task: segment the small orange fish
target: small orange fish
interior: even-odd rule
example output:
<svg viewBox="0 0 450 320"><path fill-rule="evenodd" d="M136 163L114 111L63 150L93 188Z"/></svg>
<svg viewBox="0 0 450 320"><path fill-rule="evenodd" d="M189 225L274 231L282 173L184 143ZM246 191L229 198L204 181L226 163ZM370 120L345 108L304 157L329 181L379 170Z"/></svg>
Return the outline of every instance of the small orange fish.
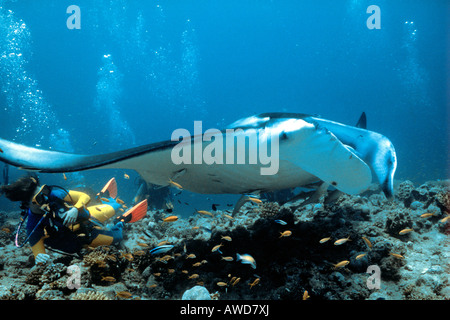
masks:
<svg viewBox="0 0 450 320"><path fill-rule="evenodd" d="M254 286L258 284L260 282L260 278L256 278L252 283L249 283L250 287L250 289Z"/></svg>
<svg viewBox="0 0 450 320"><path fill-rule="evenodd" d="M232 241L232 238L229 236L221 236L221 239L228 241Z"/></svg>
<svg viewBox="0 0 450 320"><path fill-rule="evenodd" d="M420 216L420 217L425 218L432 217L430 216L435 216L435 214L433 213L425 213Z"/></svg>
<svg viewBox="0 0 450 320"><path fill-rule="evenodd" d="M259 199L254 197L247 197L247 200L251 201L255 203L260 204L262 203L262 200Z"/></svg>
<svg viewBox="0 0 450 320"><path fill-rule="evenodd" d="M162 241L156 245L156 247L164 245L170 244L170 242L166 240Z"/></svg>
<svg viewBox="0 0 450 320"><path fill-rule="evenodd" d="M154 276L157 277L161 276L161 273L159 272L157 273L153 273Z"/></svg>
<svg viewBox="0 0 450 320"><path fill-rule="evenodd" d="M234 260L233 257L229 256L225 257L223 257L220 259L227 261L233 261Z"/></svg>
<svg viewBox="0 0 450 320"><path fill-rule="evenodd" d="M164 217L163 222L173 222L178 220L178 216L170 216L165 218Z"/></svg>
<svg viewBox="0 0 450 320"><path fill-rule="evenodd" d="M211 251L212 252L219 251L220 252L219 248L220 249L221 246L222 248L223 244L219 244L219 245L214 246Z"/></svg>
<svg viewBox="0 0 450 320"><path fill-rule="evenodd" d="M319 241L321 244L326 242L330 240L331 238L332 237L328 237L324 238Z"/></svg>
<svg viewBox="0 0 450 320"><path fill-rule="evenodd" d="M67 180L67 178L64 172L63 175L64 180Z"/></svg>
<svg viewBox="0 0 450 320"><path fill-rule="evenodd" d="M292 235L292 232L289 230L285 230L287 231L282 232L279 238L283 237L287 237Z"/></svg>
<svg viewBox="0 0 450 320"><path fill-rule="evenodd" d="M202 265L202 263L201 262L197 262L192 265L194 267L198 267Z"/></svg>
<svg viewBox="0 0 450 320"><path fill-rule="evenodd" d="M121 258L125 258L126 260L131 261L133 260L133 255L130 253L122 253Z"/></svg>
<svg viewBox="0 0 450 320"><path fill-rule="evenodd" d="M0 147L0 153L3 153L4 152Z"/></svg>
<svg viewBox="0 0 450 320"><path fill-rule="evenodd" d="M149 285L148 288L153 288L157 287L157 284L151 284L153 285Z"/></svg>
<svg viewBox="0 0 450 320"><path fill-rule="evenodd" d="M399 235L403 235L409 233L413 231L414 230L410 228L406 228L404 229L399 232Z"/></svg>
<svg viewBox="0 0 450 320"><path fill-rule="evenodd" d="M130 179L130 176L129 175L125 173L124 176L125 179Z"/></svg>
<svg viewBox="0 0 450 320"><path fill-rule="evenodd" d="M169 184L170 184L178 189L182 190L183 188L180 184L175 182L170 179L169 180Z"/></svg>
<svg viewBox="0 0 450 320"><path fill-rule="evenodd" d="M396 258L401 259L405 259L404 256L403 256L399 254L394 253L390 253L388 254Z"/></svg>
<svg viewBox="0 0 450 320"><path fill-rule="evenodd" d="M303 295L302 300L306 300L311 297L309 295L308 292L308 291L305 290Z"/></svg>
<svg viewBox="0 0 450 320"><path fill-rule="evenodd" d="M341 245L346 242L349 241L351 241L349 237L347 238L343 238L339 239L334 242L334 245Z"/></svg>
<svg viewBox="0 0 450 320"><path fill-rule="evenodd" d="M234 286L240 281L240 277L237 278L232 282L232 286Z"/></svg>
<svg viewBox="0 0 450 320"><path fill-rule="evenodd" d="M356 260L358 260L362 258L367 254L365 252L364 254L360 254L355 257Z"/></svg>
<svg viewBox="0 0 450 320"><path fill-rule="evenodd" d="M225 217L229 219L235 219L233 217L227 214L224 214L224 218Z"/></svg>
<svg viewBox="0 0 450 320"><path fill-rule="evenodd" d="M106 202L110 202L110 200L106 198L102 197L102 198L99 199Z"/></svg>
<svg viewBox="0 0 450 320"><path fill-rule="evenodd" d="M129 292L125 291L121 291L117 293L116 296L117 297L121 298L128 299L132 297L132 294Z"/></svg>
<svg viewBox="0 0 450 320"><path fill-rule="evenodd" d="M119 198L114 199L116 200L116 202L123 205L125 202Z"/></svg>
<svg viewBox="0 0 450 320"><path fill-rule="evenodd" d="M195 279L199 277L199 275L197 274L193 274L189 276L188 279Z"/></svg>
<svg viewBox="0 0 450 320"><path fill-rule="evenodd" d="M186 259L192 259L196 258L196 255L194 254L190 254L186 256Z"/></svg>
<svg viewBox="0 0 450 320"><path fill-rule="evenodd" d="M111 282L115 282L116 280L114 277L110 276L103 276L101 280L102 281Z"/></svg>
<svg viewBox="0 0 450 320"><path fill-rule="evenodd" d="M222 287L227 286L229 285L225 282L217 282L217 285Z"/></svg>
<svg viewBox="0 0 450 320"><path fill-rule="evenodd" d="M148 247L148 244L140 242L137 242L138 245L142 247Z"/></svg>
<svg viewBox="0 0 450 320"><path fill-rule="evenodd" d="M137 250L139 251L135 251L133 254L136 256L140 256L145 255L145 251L141 250Z"/></svg>
<svg viewBox="0 0 450 320"><path fill-rule="evenodd" d="M351 262L347 260L344 260L336 264L334 264L334 268L336 269L337 268L341 268L349 264Z"/></svg>
<svg viewBox="0 0 450 320"><path fill-rule="evenodd" d="M213 216L214 215L210 212L205 210L197 210L198 213L205 215Z"/></svg>
<svg viewBox="0 0 450 320"><path fill-rule="evenodd" d="M102 211L99 207L96 207L94 208L98 211Z"/></svg>
<svg viewBox="0 0 450 320"><path fill-rule="evenodd" d="M363 240L370 249L372 248L372 244L369 239L363 236L362 237Z"/></svg>
<svg viewBox="0 0 450 320"><path fill-rule="evenodd" d="M445 223L450 219L450 215L447 215L447 216L440 220L438 221L441 223Z"/></svg>

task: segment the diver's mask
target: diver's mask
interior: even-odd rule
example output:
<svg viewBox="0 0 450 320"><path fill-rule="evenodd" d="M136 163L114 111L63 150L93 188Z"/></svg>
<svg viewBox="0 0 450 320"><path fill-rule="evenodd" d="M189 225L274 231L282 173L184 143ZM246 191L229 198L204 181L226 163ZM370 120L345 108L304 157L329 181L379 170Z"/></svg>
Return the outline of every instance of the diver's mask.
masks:
<svg viewBox="0 0 450 320"><path fill-rule="evenodd" d="M42 209L48 211L47 209L49 202L49 196L51 192L51 189L45 184L41 186L40 190L36 193L32 199L32 204L34 204L38 206Z"/></svg>

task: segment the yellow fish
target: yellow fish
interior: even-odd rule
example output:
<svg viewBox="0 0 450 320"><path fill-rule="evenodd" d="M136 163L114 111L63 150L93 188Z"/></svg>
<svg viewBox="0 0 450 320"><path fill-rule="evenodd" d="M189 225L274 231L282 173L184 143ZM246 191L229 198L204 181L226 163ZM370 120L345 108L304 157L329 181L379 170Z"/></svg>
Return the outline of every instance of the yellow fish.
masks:
<svg viewBox="0 0 450 320"><path fill-rule="evenodd" d="M227 283L223 282L217 282L217 285L223 287L223 286L227 286Z"/></svg>
<svg viewBox="0 0 450 320"><path fill-rule="evenodd" d="M365 252L364 254L360 254L355 257L356 260L358 260L362 258L367 254Z"/></svg>
<svg viewBox="0 0 450 320"><path fill-rule="evenodd" d="M114 282L117 280L113 277L111 276L103 276L101 280L101 281Z"/></svg>
<svg viewBox="0 0 450 320"><path fill-rule="evenodd" d="M279 238L283 237L287 237L292 235L292 232L289 230L285 230L287 231L282 232Z"/></svg>
<svg viewBox="0 0 450 320"><path fill-rule="evenodd" d="M124 176L125 179L130 179L130 176L129 175L125 173Z"/></svg>
<svg viewBox="0 0 450 320"><path fill-rule="evenodd" d="M394 253L390 253L388 254L396 258L401 259L405 259L404 256L403 256L399 254Z"/></svg>
<svg viewBox="0 0 450 320"><path fill-rule="evenodd" d="M309 295L308 292L308 291L305 290L303 295L302 300L306 300L311 297Z"/></svg>
<svg viewBox="0 0 450 320"><path fill-rule="evenodd" d="M420 217L425 218L432 217L430 216L435 216L435 214L433 213L425 213L420 216Z"/></svg>
<svg viewBox="0 0 450 320"><path fill-rule="evenodd" d="M349 264L350 262L348 260L344 260L336 264L334 264L334 268L336 269L337 268L341 268Z"/></svg>
<svg viewBox="0 0 450 320"><path fill-rule="evenodd" d="M324 243L330 240L332 238L330 237L326 237L328 238L324 238L319 241L320 243Z"/></svg>
<svg viewBox="0 0 450 320"><path fill-rule="evenodd" d="M140 242L137 242L138 245L142 247L148 247L148 244Z"/></svg>
<svg viewBox="0 0 450 320"><path fill-rule="evenodd" d="M232 241L232 238L229 236L221 236L221 239L228 241Z"/></svg>
<svg viewBox="0 0 450 320"><path fill-rule="evenodd" d="M219 244L219 245L214 246L211 251L211 252L215 252L216 251L220 252L220 250L219 250L222 245L223 247L223 244Z"/></svg>
<svg viewBox="0 0 450 320"><path fill-rule="evenodd" d="M406 228L404 229L399 232L399 235L403 235L409 233L413 231L414 230L410 228Z"/></svg>
<svg viewBox="0 0 450 320"><path fill-rule="evenodd" d="M195 279L199 277L199 275L197 274L193 274L189 276L188 279Z"/></svg>
<svg viewBox="0 0 450 320"><path fill-rule="evenodd" d="M247 197L247 200L251 201L255 203L260 204L262 203L262 200L259 199L254 197Z"/></svg>
<svg viewBox="0 0 450 320"><path fill-rule="evenodd" d="M197 210L198 213L205 215L213 216L214 215L210 212L205 210Z"/></svg>
<svg viewBox="0 0 450 320"><path fill-rule="evenodd" d="M183 188L180 184L175 182L170 179L169 180L169 184L170 184L178 189L182 190Z"/></svg>
<svg viewBox="0 0 450 320"><path fill-rule="evenodd" d="M64 180L67 180L67 178L64 172L63 175Z"/></svg>
<svg viewBox="0 0 450 320"><path fill-rule="evenodd" d="M369 239L363 236L362 238L366 244L369 248L372 248L372 244Z"/></svg>
<svg viewBox="0 0 450 320"><path fill-rule="evenodd" d="M341 245L346 242L349 241L351 241L349 237L347 238L343 238L339 239L334 242L334 245Z"/></svg>
<svg viewBox="0 0 450 320"><path fill-rule="evenodd" d="M233 257L229 256L225 257L223 257L220 259L227 261L233 261L234 260Z"/></svg>
<svg viewBox="0 0 450 320"><path fill-rule="evenodd" d="M163 222L173 222L178 220L178 216L170 216L165 218L164 217Z"/></svg>
<svg viewBox="0 0 450 320"><path fill-rule="evenodd" d="M117 293L116 296L117 297L121 298L128 299L132 297L132 294L129 292L125 291L121 291Z"/></svg>
<svg viewBox="0 0 450 320"><path fill-rule="evenodd" d="M260 278L256 278L252 283L249 283L250 287L250 289L254 286L258 284L260 282Z"/></svg>

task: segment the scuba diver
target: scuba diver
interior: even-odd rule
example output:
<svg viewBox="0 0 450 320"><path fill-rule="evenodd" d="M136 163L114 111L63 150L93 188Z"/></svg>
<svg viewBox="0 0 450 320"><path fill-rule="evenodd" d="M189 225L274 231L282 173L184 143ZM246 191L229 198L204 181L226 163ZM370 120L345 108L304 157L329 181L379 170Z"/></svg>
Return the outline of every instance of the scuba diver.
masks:
<svg viewBox="0 0 450 320"><path fill-rule="evenodd" d="M102 224L119 213L123 213L124 202L117 198L117 186L114 177L107 183L97 197L101 204L85 207L90 201L90 196L80 191L68 190L58 186L40 185L38 177L29 175L20 178L14 183L0 187L0 193L4 193L7 198L12 201L21 201L22 221L18 228L15 241L17 247L23 247L29 240L36 264L45 263L51 258L45 251L45 246L71 254L80 252L82 248L117 244L123 239L122 230L125 223L135 222L144 217L147 211L147 200L142 201L127 211L116 217L115 224L108 229ZM27 232L26 240L19 246L19 234L21 226L27 220L26 228Z"/></svg>

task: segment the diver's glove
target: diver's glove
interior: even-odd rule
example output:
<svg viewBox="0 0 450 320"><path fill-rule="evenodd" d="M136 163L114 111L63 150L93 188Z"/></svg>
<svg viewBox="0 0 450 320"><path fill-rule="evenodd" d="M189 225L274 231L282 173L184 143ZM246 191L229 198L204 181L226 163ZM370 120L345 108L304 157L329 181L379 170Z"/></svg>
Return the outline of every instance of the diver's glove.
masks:
<svg viewBox="0 0 450 320"><path fill-rule="evenodd" d="M39 253L35 258L35 264L46 264L50 259L50 255L43 253Z"/></svg>
<svg viewBox="0 0 450 320"><path fill-rule="evenodd" d="M63 223L65 226L69 226L69 225L74 223L77 219L78 215L78 209L75 207L73 207L61 215L61 218L64 219Z"/></svg>

